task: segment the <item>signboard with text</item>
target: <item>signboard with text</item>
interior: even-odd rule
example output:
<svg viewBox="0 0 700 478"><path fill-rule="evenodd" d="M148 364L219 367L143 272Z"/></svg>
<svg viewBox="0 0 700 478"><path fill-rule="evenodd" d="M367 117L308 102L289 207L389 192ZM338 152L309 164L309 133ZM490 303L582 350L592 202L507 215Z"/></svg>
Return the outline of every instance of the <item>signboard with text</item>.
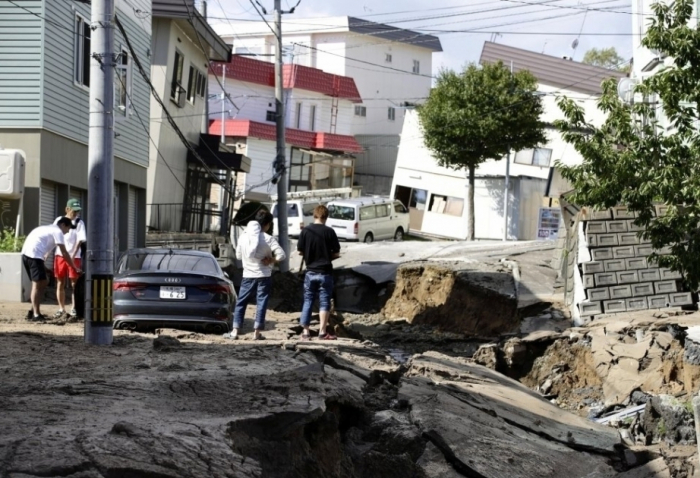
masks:
<svg viewBox="0 0 700 478"><path fill-rule="evenodd" d="M561 212L560 208L551 208L543 207L539 209L537 236L537 240L554 240L557 238L560 227L561 219Z"/></svg>

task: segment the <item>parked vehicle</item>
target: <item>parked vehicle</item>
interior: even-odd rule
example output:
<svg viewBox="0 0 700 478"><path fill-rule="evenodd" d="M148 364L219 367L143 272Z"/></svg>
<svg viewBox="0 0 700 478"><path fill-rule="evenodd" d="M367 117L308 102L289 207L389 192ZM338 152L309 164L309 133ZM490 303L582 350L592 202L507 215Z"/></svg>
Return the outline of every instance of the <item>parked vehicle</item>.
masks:
<svg viewBox="0 0 700 478"><path fill-rule="evenodd" d="M232 330L232 313L237 299L233 284L222 270L213 255L207 252L178 249L130 249L119 260L113 284L113 302L114 328L134 330L138 328L163 327L202 329L206 332L221 333Z"/></svg>
<svg viewBox="0 0 700 478"><path fill-rule="evenodd" d="M376 197L363 197L349 199L335 200L328 203L329 215L326 225L334 229L339 239L344 239L350 241L357 241L361 240L368 243L376 240L393 239L397 241L403 240L404 235L409 232L409 214L405 206L398 200Z"/></svg>
<svg viewBox="0 0 700 478"><path fill-rule="evenodd" d="M296 200L287 200L288 234L291 237L298 237L304 227L314 222L313 213L315 207L322 203L318 201ZM274 235L277 235L279 230L278 223L278 203L272 205L273 223L273 227Z"/></svg>

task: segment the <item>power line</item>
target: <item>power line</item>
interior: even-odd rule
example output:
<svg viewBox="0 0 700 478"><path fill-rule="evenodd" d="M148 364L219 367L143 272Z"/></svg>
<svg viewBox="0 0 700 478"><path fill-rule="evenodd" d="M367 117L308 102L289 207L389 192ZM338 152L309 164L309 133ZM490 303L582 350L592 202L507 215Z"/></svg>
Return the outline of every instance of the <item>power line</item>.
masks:
<svg viewBox="0 0 700 478"><path fill-rule="evenodd" d="M533 3L523 2L524 4L477 10L470 10L463 12L406 18L391 20L385 24L368 21L353 24L353 27L375 27L380 28L375 31L368 32L367 35L376 35L393 32L400 27L395 27L391 24L406 23L443 18L451 18L460 16L523 8L527 6L546 6L550 9L561 6L549 4L562 0L545 0L538 3ZM327 28L310 29L302 32L311 34L318 33L323 33L327 31L337 29L340 25L322 24L315 22L303 23L305 22L294 21L292 25L308 25L317 27L322 26ZM612 3L620 0L599 0L589 5L598 5ZM420 27L417 27L403 30L407 32L417 32L425 28ZM264 31L262 32L255 32L245 33L245 35L255 36L267 34ZM453 23L459 23L484 20L486 18L476 18L469 20L465 20ZM623 3L610 8L624 7ZM251 20L241 19L237 21L260 21L258 20ZM524 15L538 12L531 12L527 13L523 12ZM603 8L598 10L606 12ZM441 25L439 24L434 24L428 26Z"/></svg>
<svg viewBox="0 0 700 478"><path fill-rule="evenodd" d="M256 4L260 5L264 12L265 10L260 3L256 1L258 0L249 0L251 4L255 9L258 14L276 38L278 38L278 33L269 23L265 18L263 14L258 8Z"/></svg>

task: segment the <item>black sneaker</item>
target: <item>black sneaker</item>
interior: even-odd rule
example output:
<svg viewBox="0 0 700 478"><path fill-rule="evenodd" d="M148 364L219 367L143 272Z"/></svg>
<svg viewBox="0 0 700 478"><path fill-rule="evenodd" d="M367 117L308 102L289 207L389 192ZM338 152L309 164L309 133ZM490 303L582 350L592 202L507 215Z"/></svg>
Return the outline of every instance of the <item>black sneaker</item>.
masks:
<svg viewBox="0 0 700 478"><path fill-rule="evenodd" d="M27 320L34 322L42 322L47 320L46 316L42 315L44 314L39 314L38 316L34 316L32 313L32 316L27 318Z"/></svg>

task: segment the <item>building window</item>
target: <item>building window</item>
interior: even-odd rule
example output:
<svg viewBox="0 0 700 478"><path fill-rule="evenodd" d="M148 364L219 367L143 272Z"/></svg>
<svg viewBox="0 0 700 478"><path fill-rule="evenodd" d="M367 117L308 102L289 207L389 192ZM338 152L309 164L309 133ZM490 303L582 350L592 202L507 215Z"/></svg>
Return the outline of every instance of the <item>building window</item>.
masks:
<svg viewBox="0 0 700 478"><path fill-rule="evenodd" d="M302 107L302 103L300 102L296 104L296 105L295 128L300 129L301 127Z"/></svg>
<svg viewBox="0 0 700 478"><path fill-rule="evenodd" d="M460 217L462 216L464 205L464 199L460 198L433 194L430 201L429 211L434 213L450 215Z"/></svg>
<svg viewBox="0 0 700 478"><path fill-rule="evenodd" d="M413 64L412 73L416 74L420 74L420 61L416 60L413 60Z"/></svg>
<svg viewBox="0 0 700 478"><path fill-rule="evenodd" d="M197 93L199 97L204 98L206 94L206 85L207 79L205 75L199 71L197 71Z"/></svg>
<svg viewBox="0 0 700 478"><path fill-rule="evenodd" d="M184 90L182 86L183 67L184 57L180 52L176 50L175 55L173 70L173 74L171 82L171 99L180 105L180 97Z"/></svg>
<svg viewBox="0 0 700 478"><path fill-rule="evenodd" d="M530 149L517 152L514 159L514 162L520 164L537 166L542 167L549 167L551 161L552 149L544 148L538 148L534 149Z"/></svg>
<svg viewBox="0 0 700 478"><path fill-rule="evenodd" d="M271 122L276 122L276 113L275 111L267 110L266 113L266 121Z"/></svg>
<svg viewBox="0 0 700 478"><path fill-rule="evenodd" d="M367 117L366 116L366 108L367 107L363 106L356 105L355 108L354 112L355 116Z"/></svg>
<svg viewBox="0 0 700 478"><path fill-rule="evenodd" d="M197 94L196 93L197 70L192 66L190 66L189 71L187 93L187 99L190 104L194 105Z"/></svg>
<svg viewBox="0 0 700 478"><path fill-rule="evenodd" d="M386 53L385 56L385 62L388 63L392 63L392 54L388 53Z"/></svg>
<svg viewBox="0 0 700 478"><path fill-rule="evenodd" d="M90 87L90 54L91 56L90 37L91 33L90 24L80 16L76 16L75 27L74 70L74 80L76 84L86 87Z"/></svg>
<svg viewBox="0 0 700 478"><path fill-rule="evenodd" d="M310 117L309 130L311 131L315 131L316 108L316 105L311 105L310 110Z"/></svg>
<svg viewBox="0 0 700 478"><path fill-rule="evenodd" d="M129 103L129 99L131 87L131 77L129 55L125 50L122 50L117 60L117 63L115 69L115 77L114 88L115 92L114 97L114 105L116 110L125 116L126 114Z"/></svg>
<svg viewBox="0 0 700 478"><path fill-rule="evenodd" d="M388 118L390 121L394 121L395 119L395 108L393 107L388 107Z"/></svg>
<svg viewBox="0 0 700 478"><path fill-rule="evenodd" d="M427 196L427 191L420 189L412 189L409 204L409 208L414 208L418 210L425 210L426 206Z"/></svg>

